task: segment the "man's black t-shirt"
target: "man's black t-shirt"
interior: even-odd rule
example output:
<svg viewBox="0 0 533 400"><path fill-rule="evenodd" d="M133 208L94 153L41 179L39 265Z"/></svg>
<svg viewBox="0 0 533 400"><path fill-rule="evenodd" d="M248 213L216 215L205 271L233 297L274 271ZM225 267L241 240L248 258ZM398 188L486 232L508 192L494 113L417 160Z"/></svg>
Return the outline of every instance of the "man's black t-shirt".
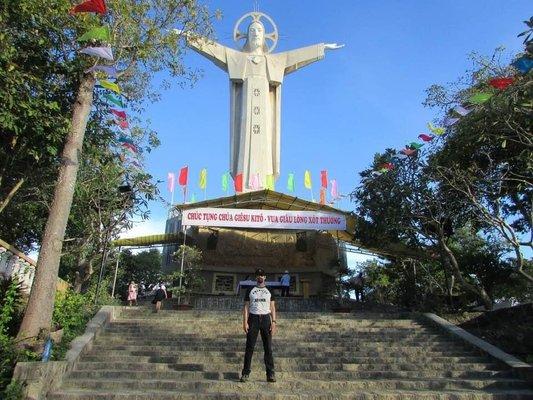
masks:
<svg viewBox="0 0 533 400"><path fill-rule="evenodd" d="M250 301L249 312L251 314L262 315L266 315L271 313L270 304L271 301L275 301L275 297L271 290L267 287L261 287L255 286L255 287L248 289L245 296L244 301Z"/></svg>

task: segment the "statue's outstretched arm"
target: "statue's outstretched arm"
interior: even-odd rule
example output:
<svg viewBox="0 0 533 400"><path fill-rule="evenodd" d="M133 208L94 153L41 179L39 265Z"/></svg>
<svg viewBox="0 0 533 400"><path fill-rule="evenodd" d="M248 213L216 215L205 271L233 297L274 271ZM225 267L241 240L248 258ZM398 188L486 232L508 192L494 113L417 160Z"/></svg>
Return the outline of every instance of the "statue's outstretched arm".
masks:
<svg viewBox="0 0 533 400"><path fill-rule="evenodd" d="M189 47L210 60L216 65L225 70L227 70L227 66L226 47L207 38L195 35L190 32L185 32L176 28L174 32L185 37L188 48Z"/></svg>
<svg viewBox="0 0 533 400"><path fill-rule="evenodd" d="M312 63L320 60L324 58L325 52L325 44L319 44L293 50L284 53L280 53L277 55L285 55L285 75L289 74Z"/></svg>

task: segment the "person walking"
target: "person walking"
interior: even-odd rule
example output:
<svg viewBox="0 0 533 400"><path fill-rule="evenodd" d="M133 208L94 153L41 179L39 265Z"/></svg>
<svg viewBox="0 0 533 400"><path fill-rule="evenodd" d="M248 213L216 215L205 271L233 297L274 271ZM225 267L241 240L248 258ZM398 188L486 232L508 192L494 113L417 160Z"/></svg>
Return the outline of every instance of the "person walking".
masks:
<svg viewBox="0 0 533 400"><path fill-rule="evenodd" d="M289 297L290 285L291 278L288 270L285 270L283 275L282 275L280 279L281 287L281 296L284 297Z"/></svg>
<svg viewBox="0 0 533 400"><path fill-rule="evenodd" d="M157 313L161 308L161 306L162 300L168 298L165 285L161 282L159 282L157 286L156 284L155 290L155 294L154 298L151 303L155 305L154 312Z"/></svg>
<svg viewBox="0 0 533 400"><path fill-rule="evenodd" d="M128 295L127 299L129 303L129 306L132 306L132 302L133 304L134 302L137 307L137 303L138 287L132 279L128 287Z"/></svg>
<svg viewBox="0 0 533 400"><path fill-rule="evenodd" d="M260 332L264 350L264 359L266 370L267 382L276 382L272 346L272 337L276 332L276 316L275 299L273 293L266 286L266 275L263 269L260 268L255 271L257 285L247 290L244 300L243 315L243 329L246 334L246 347L243 367L240 382L247 382L251 371L251 362L258 334Z"/></svg>
<svg viewBox="0 0 533 400"><path fill-rule="evenodd" d="M361 301L362 303L364 300L364 280L363 273L359 271L359 274L354 278L353 285L357 302Z"/></svg>

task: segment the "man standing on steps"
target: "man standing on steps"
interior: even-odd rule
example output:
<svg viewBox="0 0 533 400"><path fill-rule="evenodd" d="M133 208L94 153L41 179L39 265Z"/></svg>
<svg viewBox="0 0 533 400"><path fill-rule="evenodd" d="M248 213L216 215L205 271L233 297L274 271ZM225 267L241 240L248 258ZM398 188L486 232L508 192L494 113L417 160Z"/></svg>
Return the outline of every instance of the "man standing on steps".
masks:
<svg viewBox="0 0 533 400"><path fill-rule="evenodd" d="M240 381L245 382L249 379L252 358L258 334L260 332L264 350L264 358L266 370L267 382L276 382L272 349L272 337L276 331L276 317L275 300L272 291L266 287L266 275L263 269L259 268L255 272L257 284L256 286L247 290L244 301L243 316L243 329L246 334L246 348L244 361L244 365Z"/></svg>

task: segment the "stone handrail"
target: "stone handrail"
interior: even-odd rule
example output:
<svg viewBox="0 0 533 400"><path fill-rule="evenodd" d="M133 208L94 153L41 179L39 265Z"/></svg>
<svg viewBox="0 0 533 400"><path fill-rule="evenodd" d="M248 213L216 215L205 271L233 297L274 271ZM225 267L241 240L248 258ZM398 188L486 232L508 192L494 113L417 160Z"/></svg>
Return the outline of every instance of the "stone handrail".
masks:
<svg viewBox="0 0 533 400"><path fill-rule="evenodd" d="M7 279L13 276L17 276L22 285L22 292L26 294L30 292L35 274L37 263L32 259L11 245L0 239L0 279ZM60 291L65 291L68 287L68 283L58 277L57 288Z"/></svg>

